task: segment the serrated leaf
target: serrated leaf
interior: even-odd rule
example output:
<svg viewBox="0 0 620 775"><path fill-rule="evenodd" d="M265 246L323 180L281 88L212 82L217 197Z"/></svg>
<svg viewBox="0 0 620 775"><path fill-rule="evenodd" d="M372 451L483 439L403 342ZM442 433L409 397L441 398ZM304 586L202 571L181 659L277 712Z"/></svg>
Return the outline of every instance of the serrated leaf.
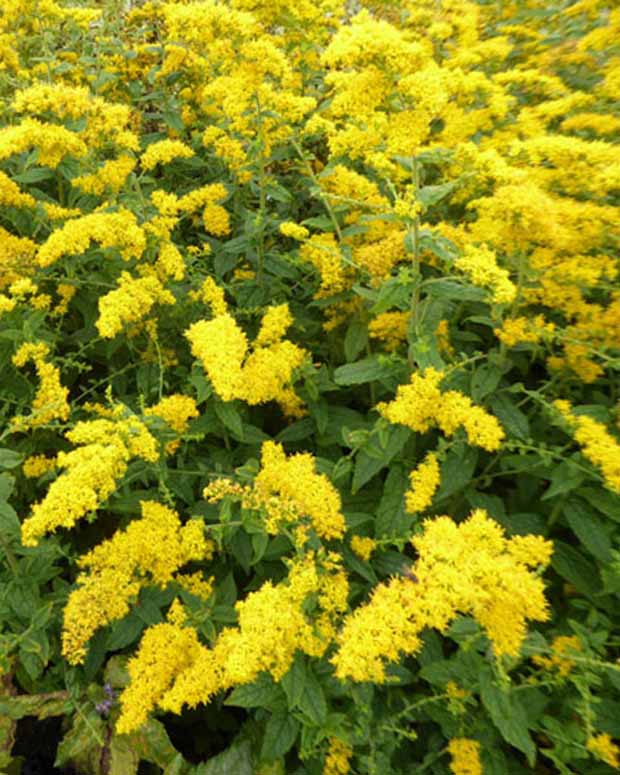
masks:
<svg viewBox="0 0 620 775"><path fill-rule="evenodd" d="M243 424L242 419L236 407L230 402L217 402L215 405L215 413L225 427L232 432L235 437L239 440L243 441Z"/></svg>
<svg viewBox="0 0 620 775"><path fill-rule="evenodd" d="M271 716L266 725L261 751L261 758L268 762L273 761L287 753L293 745L297 737L299 730L299 723L287 712L285 713L276 713Z"/></svg>
<svg viewBox="0 0 620 775"><path fill-rule="evenodd" d="M528 731L528 719L526 711L515 696L510 694L494 684L492 674L487 670L483 670L480 675L481 699L493 722L505 740L526 755L530 767L534 766L536 755L536 747Z"/></svg>
<svg viewBox="0 0 620 775"><path fill-rule="evenodd" d="M585 478L583 472L568 461L564 461L552 469L550 485L541 498L542 501L570 492L578 488Z"/></svg>
<svg viewBox="0 0 620 775"><path fill-rule="evenodd" d="M401 426L389 427L387 444L384 449L377 445L376 438L372 438L369 442L362 447L356 457L352 488L354 494L369 481L383 468L388 465L395 456L403 447L410 435L409 429Z"/></svg>
<svg viewBox="0 0 620 775"><path fill-rule="evenodd" d="M402 534L412 519L406 515L404 499L404 495L409 485L409 478L403 466L394 464L390 469L386 478L382 496L377 509L375 528L377 537L384 537Z"/></svg>
<svg viewBox="0 0 620 775"><path fill-rule="evenodd" d="M348 364L338 367L334 372L334 380L338 385L345 386L357 384L362 384L385 378L391 375L391 370L389 364L381 363L380 356L375 355L361 360L355 363Z"/></svg>
<svg viewBox="0 0 620 775"><path fill-rule="evenodd" d="M23 459L23 455L7 448L0 448L0 469L12 469L20 465Z"/></svg>
<svg viewBox="0 0 620 775"><path fill-rule="evenodd" d="M107 775L135 775L138 769L139 763L139 757L136 752L132 747L129 739L125 735L121 736L114 735L110 743L109 750L109 767L107 770Z"/></svg>
<svg viewBox="0 0 620 775"><path fill-rule="evenodd" d="M502 373L498 367L488 363L484 363L477 368L474 372L471 379L471 394L472 398L475 402L479 402L496 389L500 382L502 377Z"/></svg>
<svg viewBox="0 0 620 775"><path fill-rule="evenodd" d="M247 684L235 687L226 699L224 704L232 706L247 708L258 707L270 708L282 706L284 697L283 689L279 685L275 684L272 678L266 674L261 674L254 682Z"/></svg>
<svg viewBox="0 0 620 775"><path fill-rule="evenodd" d="M306 676L306 669L303 656L299 653L297 653L288 671L282 678L280 683L286 695L289 711L298 706L304 691Z"/></svg>
<svg viewBox="0 0 620 775"><path fill-rule="evenodd" d="M586 549L596 558L604 563L612 562L612 549L611 540L601 524L602 520L594 516L584 504L577 500L573 500L564 504L563 513L570 527Z"/></svg>
<svg viewBox="0 0 620 775"><path fill-rule="evenodd" d="M555 571L574 586L578 591L587 596L592 597L600 591L601 582L597 567L583 556L578 550L568 544L556 539L554 543L554 551L551 564Z"/></svg>
<svg viewBox="0 0 620 775"><path fill-rule="evenodd" d="M195 769L195 775L253 775L254 771L252 760L252 750L251 743L247 740L236 743L233 743L229 748L216 756L209 759L209 761L200 765Z"/></svg>
<svg viewBox="0 0 620 775"><path fill-rule="evenodd" d="M327 704L323 690L318 680L311 670L308 670L306 676L302 695L299 704L299 708L315 725L320 726L325 723L327 716Z"/></svg>
<svg viewBox="0 0 620 775"><path fill-rule="evenodd" d="M354 320L350 324L345 335L344 344L344 351L347 362L353 362L366 346L368 341L368 329L366 324L360 321Z"/></svg>
<svg viewBox="0 0 620 775"><path fill-rule="evenodd" d="M530 437L530 430L529 421L526 415L517 407L509 396L503 393L491 397L489 404L493 413L499 420L508 435L524 440Z"/></svg>

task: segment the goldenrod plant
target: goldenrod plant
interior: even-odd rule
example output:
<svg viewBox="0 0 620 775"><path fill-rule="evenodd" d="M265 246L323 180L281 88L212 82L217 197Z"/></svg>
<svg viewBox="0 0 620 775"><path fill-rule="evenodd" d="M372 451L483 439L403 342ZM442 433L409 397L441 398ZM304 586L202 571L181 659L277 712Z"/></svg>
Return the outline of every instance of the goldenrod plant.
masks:
<svg viewBox="0 0 620 775"><path fill-rule="evenodd" d="M603 0L0 0L0 661L0 771L19 774L28 748L24 718L57 719L56 767L91 775L406 775L520 775L528 772L603 775L620 767L620 7Z"/></svg>

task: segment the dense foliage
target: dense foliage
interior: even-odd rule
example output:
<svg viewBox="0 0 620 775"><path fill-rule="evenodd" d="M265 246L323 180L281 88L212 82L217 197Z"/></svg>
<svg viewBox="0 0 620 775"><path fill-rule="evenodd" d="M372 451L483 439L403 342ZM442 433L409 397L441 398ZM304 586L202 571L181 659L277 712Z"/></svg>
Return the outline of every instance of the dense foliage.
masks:
<svg viewBox="0 0 620 775"><path fill-rule="evenodd" d="M0 412L0 551L3 556L0 613L0 770L19 773L25 719L60 719L57 765L90 774L265 775L586 773L604 775L620 765L620 490L620 10L604 0L157 0L82 4L61 0L0 0Z"/></svg>

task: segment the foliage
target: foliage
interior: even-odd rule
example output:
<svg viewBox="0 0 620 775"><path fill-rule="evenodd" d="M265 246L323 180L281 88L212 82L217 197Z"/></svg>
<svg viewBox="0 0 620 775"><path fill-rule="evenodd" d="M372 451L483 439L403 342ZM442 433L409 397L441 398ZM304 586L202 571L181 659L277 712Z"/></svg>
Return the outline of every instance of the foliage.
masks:
<svg viewBox="0 0 620 775"><path fill-rule="evenodd" d="M620 445L620 230L620 10L601 0L362 0L214 0L78 3L62 0L0 0L0 357L1 361L0 546L2 551L0 769L16 774L21 764L11 753L19 718L64 718L56 762L88 773L273 774L549 772L603 774L619 765Z"/></svg>

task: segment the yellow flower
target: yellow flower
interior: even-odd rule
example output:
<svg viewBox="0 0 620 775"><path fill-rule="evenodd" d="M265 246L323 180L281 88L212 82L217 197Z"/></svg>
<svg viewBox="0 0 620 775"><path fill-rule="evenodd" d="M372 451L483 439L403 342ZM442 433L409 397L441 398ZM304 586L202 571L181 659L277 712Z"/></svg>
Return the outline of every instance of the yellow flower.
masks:
<svg viewBox="0 0 620 775"><path fill-rule="evenodd" d="M28 478L37 478L52 470L56 467L56 458L54 457L49 458L44 455L34 455L25 459L22 465L23 474Z"/></svg>
<svg viewBox="0 0 620 775"><path fill-rule="evenodd" d="M407 328L410 317L408 312L397 311L383 313L371 320L368 327L368 331L370 338L379 339L385 342L385 348L389 351L397 350L401 343L407 340Z"/></svg>
<svg viewBox="0 0 620 775"><path fill-rule="evenodd" d="M442 393L439 386L442 378L442 373L432 368L427 368L422 375L414 373L409 384L398 386L396 397L391 403L380 403L376 407L380 414L391 422L405 425L415 432L424 433L436 424L448 436L452 436L460 427L464 428L470 444L479 446L489 451L494 451L498 449L504 437L504 433L497 419L480 407L475 406L468 397L456 391L449 391Z"/></svg>
<svg viewBox="0 0 620 775"><path fill-rule="evenodd" d="M538 666L550 670L557 670L560 676L567 676L575 666L575 661L571 659L571 653L582 651L581 643L576 636L556 636L551 644L551 656L538 655L532 656L532 661Z"/></svg>
<svg viewBox="0 0 620 775"><path fill-rule="evenodd" d="M125 328L127 324L142 321L151 311L155 304L175 304L175 299L172 293L163 287L157 277L149 275L139 278L132 277L128 272L122 272L116 289L99 298L99 316L96 322L97 329L103 338L113 338Z"/></svg>
<svg viewBox="0 0 620 775"><path fill-rule="evenodd" d="M375 540L369 537L355 535L351 537L351 547L355 554L363 560L368 561L370 557L375 549L377 544Z"/></svg>
<svg viewBox="0 0 620 775"><path fill-rule="evenodd" d="M620 444L603 424L585 415L576 415L572 413L570 404L566 401L558 400L554 404L571 428L575 439L580 444L584 456L595 465L600 468L606 483L609 488L615 492L620 492Z"/></svg>
<svg viewBox="0 0 620 775"><path fill-rule="evenodd" d="M242 363L248 348L247 337L229 313L223 313L208 321L200 321L191 325L185 334L191 345L192 354L200 360L217 394L225 401L230 401L239 396L242 380Z"/></svg>
<svg viewBox="0 0 620 775"><path fill-rule="evenodd" d="M340 496L337 490L325 475L316 473L314 458L309 453L297 453L287 458L281 445L270 441L263 443L261 469L255 479L254 486L263 498L275 495L283 498L290 503L300 515L309 517L315 530L319 536L327 539L343 537L345 526L344 517L342 513Z"/></svg>
<svg viewBox="0 0 620 775"><path fill-rule="evenodd" d="M468 275L474 284L492 289L493 301L497 303L510 303L516 297L516 288L509 278L508 272L497 265L495 253L485 246L476 247L471 245L465 245L463 256L456 259L455 266L461 271Z"/></svg>
<svg viewBox="0 0 620 775"><path fill-rule="evenodd" d="M450 769L454 775L483 775L482 765L480 759L480 743L474 740L463 738L454 738L449 741L448 747L451 757Z"/></svg>
<svg viewBox="0 0 620 775"><path fill-rule="evenodd" d="M87 251L92 242L97 242L104 248L117 248L125 260L132 258L140 258L146 246L146 237L144 231L138 226L135 215L127 210L121 208L118 212L102 213L93 213L69 221L60 228L55 230L39 248L37 258L40 267L48 267L65 255L80 255Z"/></svg>
<svg viewBox="0 0 620 775"><path fill-rule="evenodd" d="M302 241L308 238L309 234L308 229L301 225L291 221L287 221L280 224L279 229L280 233L295 240Z"/></svg>
<svg viewBox="0 0 620 775"><path fill-rule="evenodd" d="M69 391L60 382L60 370L46 360L50 352L46 343L24 343L13 356L13 363L19 367L23 367L32 360L39 380L39 385L32 403L32 413L28 416L16 416L11 419L11 427L13 431L23 431L30 428L48 424L56 419L66 421L70 413L68 398Z"/></svg>
<svg viewBox="0 0 620 775"><path fill-rule="evenodd" d="M323 775L347 775L350 771L350 767L349 763L353 753L353 750L351 746L338 738L333 737L329 739L329 749L327 753L323 770Z"/></svg>
<svg viewBox="0 0 620 775"><path fill-rule="evenodd" d="M148 171L153 169L159 164L166 164L176 158L191 158L194 154L193 150L183 142L178 140L164 139L166 140L157 141L149 145L140 158L140 163L143 170Z"/></svg>
<svg viewBox="0 0 620 775"><path fill-rule="evenodd" d="M125 474L129 460L134 457L140 457L149 462L155 462L159 456L156 440L136 417L122 418L115 415L114 419L98 419L79 423L65 434L68 440L80 446L68 452L58 452L55 466L63 472L50 486L44 499L32 507L31 514L22 524L22 543L26 546L36 546L40 537L49 532L55 532L59 527L70 528L89 512L94 511L115 491L118 480Z"/></svg>
<svg viewBox="0 0 620 775"><path fill-rule="evenodd" d="M502 528L481 510L476 510L459 526L446 516L424 521L424 533L411 540L419 556L410 575L395 578L374 588L369 602L356 608L345 620L338 637L338 650L332 659L337 677L379 683L385 682L385 661L394 662L403 654L414 654L421 648L420 634L425 627L432 627L444 632L458 613L473 615L485 629L497 654L517 655L525 636L527 620L545 621L549 616L542 581L527 565L534 563L544 565L549 559L549 543L544 541L539 547L539 556L530 555L526 564L511 553L512 539L505 538Z"/></svg>
<svg viewBox="0 0 620 775"><path fill-rule="evenodd" d="M164 586L174 578L177 570L190 561L203 560L211 556L212 544L205 539L201 520L191 520L183 527L177 514L163 505L150 501L141 501L142 517L130 523L126 530L116 532L111 539L105 540L78 561L82 571L77 579L77 588L71 592L64 613L63 636L63 655L72 664L79 664L86 655L86 643L98 629L125 616L130 610L130 605L143 586L150 584Z"/></svg>
<svg viewBox="0 0 620 775"><path fill-rule="evenodd" d="M432 502L433 497L440 483L440 472L436 454L434 453L428 453L424 460L415 470L410 473L410 488L405 495L407 511L414 513L425 510Z"/></svg>
<svg viewBox="0 0 620 775"><path fill-rule="evenodd" d="M123 155L118 158L106 161L95 173L83 175L72 179L71 184L79 188L86 193L92 194L100 196L107 192L117 193L121 190L130 174L136 166L136 160L132 157L128 155Z"/></svg>
<svg viewBox="0 0 620 775"><path fill-rule="evenodd" d="M594 756L607 764L612 768L616 768L620 767L620 747L612 741L611 736L606 733L602 733L589 738L586 744L587 749L594 754Z"/></svg>

